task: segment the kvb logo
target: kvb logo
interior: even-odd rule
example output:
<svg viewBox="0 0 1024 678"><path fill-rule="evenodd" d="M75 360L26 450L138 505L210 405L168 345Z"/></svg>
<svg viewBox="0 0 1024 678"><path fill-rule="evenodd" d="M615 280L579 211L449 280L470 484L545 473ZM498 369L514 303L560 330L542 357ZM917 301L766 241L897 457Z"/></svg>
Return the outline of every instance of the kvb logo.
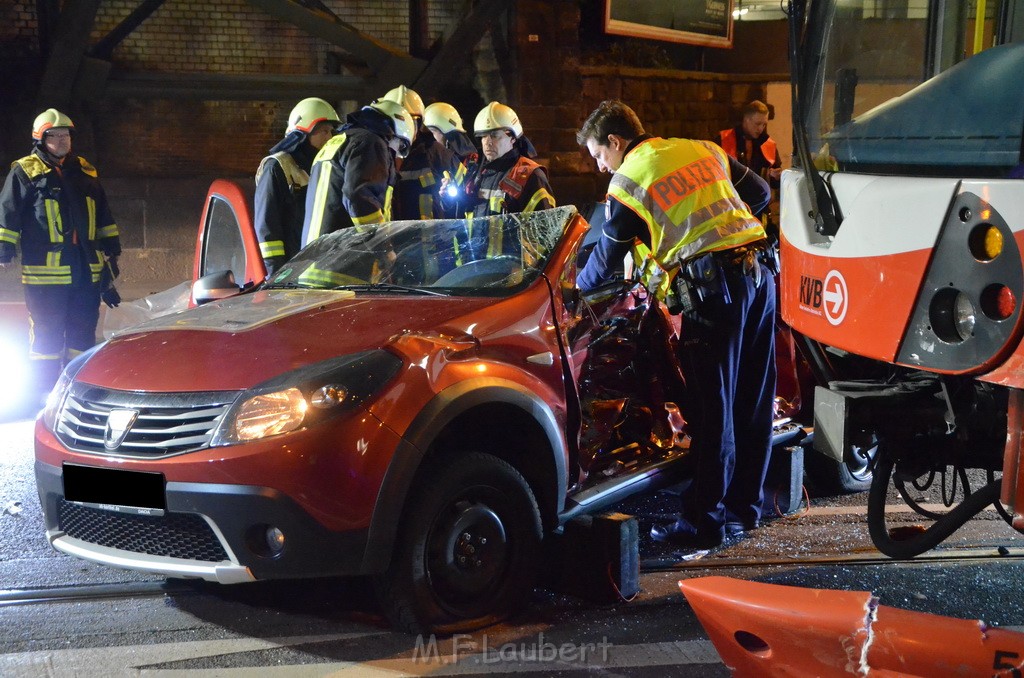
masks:
<svg viewBox="0 0 1024 678"><path fill-rule="evenodd" d="M844 278L840 272L833 270L826 275L823 294L825 316L829 323L835 326L840 324L844 319L848 309L848 288Z"/></svg>
<svg viewBox="0 0 1024 678"><path fill-rule="evenodd" d="M801 276L799 294L800 308L815 315L824 315L827 321L833 325L838 325L844 320L848 306L848 289L842 274L832 269L826 276L824 280L808 276Z"/></svg>

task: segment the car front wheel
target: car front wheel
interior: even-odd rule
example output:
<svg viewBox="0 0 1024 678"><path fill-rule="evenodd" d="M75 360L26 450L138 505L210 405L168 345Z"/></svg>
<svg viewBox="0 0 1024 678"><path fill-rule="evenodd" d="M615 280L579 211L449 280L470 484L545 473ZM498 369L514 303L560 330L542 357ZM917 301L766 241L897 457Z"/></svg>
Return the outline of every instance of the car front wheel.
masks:
<svg viewBox="0 0 1024 678"><path fill-rule="evenodd" d="M529 598L536 576L541 553L542 527L536 500L524 477L507 462L490 455L475 452L445 457L445 464L420 475L404 511L390 568L376 580L377 592L387 616L395 627L414 633L432 632L451 633L487 626L510 615Z"/></svg>

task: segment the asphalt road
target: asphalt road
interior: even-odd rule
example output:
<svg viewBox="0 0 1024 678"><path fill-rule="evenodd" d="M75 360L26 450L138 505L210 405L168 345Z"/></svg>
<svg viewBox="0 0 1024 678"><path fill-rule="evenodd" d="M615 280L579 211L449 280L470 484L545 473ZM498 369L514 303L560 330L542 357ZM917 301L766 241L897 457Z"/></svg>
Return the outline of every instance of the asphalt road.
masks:
<svg viewBox="0 0 1024 678"><path fill-rule="evenodd" d="M56 553L46 543L32 476L31 421L0 423L0 676L169 676L482 675L721 676L730 675L678 587L678 581L714 575L801 587L874 592L883 605L1016 627L1024 626L1024 540L990 510L922 560L896 563L880 556L871 545L864 522L864 495L816 500L801 514L777 518L745 539L694 560L683 560L669 549L642 538L640 591L632 601L602 605L538 588L524 613L511 621L469 634L440 639L392 632L387 628L364 581L351 579L259 583L233 586L175 581L90 564ZM626 502L619 510L639 517L641 533L673 511L676 498L665 494ZM899 513L894 521L913 518Z"/></svg>

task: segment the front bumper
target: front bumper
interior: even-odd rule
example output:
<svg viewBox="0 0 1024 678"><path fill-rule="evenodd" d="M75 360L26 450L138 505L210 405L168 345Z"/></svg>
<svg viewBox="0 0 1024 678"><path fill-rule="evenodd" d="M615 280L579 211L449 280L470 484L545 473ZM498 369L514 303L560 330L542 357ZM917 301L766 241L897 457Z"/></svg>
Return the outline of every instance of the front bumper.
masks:
<svg viewBox="0 0 1024 678"><path fill-rule="evenodd" d="M167 482L166 487L166 511L161 515L142 515L121 511L114 507L97 508L64 500L62 468L36 460L35 473L49 541L58 550L83 559L111 566L160 574L171 577L197 578L226 584L266 579L362 574L368 530L358 529L335 532L328 530L285 494L265 487L191 482ZM270 525L279 529L286 536L283 550L272 556L261 539Z"/></svg>

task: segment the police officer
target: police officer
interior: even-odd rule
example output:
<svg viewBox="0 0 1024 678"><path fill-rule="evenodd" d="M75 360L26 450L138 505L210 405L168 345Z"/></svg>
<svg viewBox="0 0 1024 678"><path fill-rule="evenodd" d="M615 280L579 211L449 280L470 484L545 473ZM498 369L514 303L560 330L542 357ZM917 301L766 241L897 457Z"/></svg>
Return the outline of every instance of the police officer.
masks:
<svg viewBox="0 0 1024 678"><path fill-rule="evenodd" d="M333 135L340 122L335 109L325 100L313 97L301 100L290 112L284 138L271 149L269 155L263 159L256 174L255 211L255 228L268 277L283 263L295 255L300 248L309 172L316 154Z"/></svg>
<svg viewBox="0 0 1024 678"><path fill-rule="evenodd" d="M438 191L444 177L458 174L459 161L443 142L439 143L431 132L425 128L423 122L425 110L421 97L414 91L401 84L387 93L383 98L403 105L412 115L416 128L416 134L408 154L399 164L399 181L394 202L393 217L397 220L430 219L443 217L442 210L438 197Z"/></svg>
<svg viewBox="0 0 1024 678"><path fill-rule="evenodd" d="M302 239L303 246L320 236L343 228L376 224L390 220L392 192L397 181L395 156L405 157L415 135L415 126L410 113L401 105L389 100L377 100L350 115L337 134L325 144L315 158L310 176L310 189L307 194Z"/></svg>
<svg viewBox="0 0 1024 678"><path fill-rule="evenodd" d="M711 548L721 543L727 531L737 533L756 527L761 516L762 490L770 449L775 381L774 344L775 292L773 278L757 259L756 252L765 245L765 231L752 213L768 201L768 185L709 142L648 136L633 110L620 101L609 100L592 112L577 135L577 141L588 149L602 171L613 172L608 194L608 215L603 235L576 281L582 290L593 289L608 278L614 265L631 249L641 279L656 298L685 313L677 351L687 379L687 405L698 469L679 518L674 523L652 527L652 538L690 548Z"/></svg>
<svg viewBox="0 0 1024 678"><path fill-rule="evenodd" d="M83 158L72 153L74 125L70 118L52 107L38 115L32 126L33 151L13 164L0 195L0 266L11 262L20 243L25 300L30 319L30 355L36 388L41 392L50 391L65 362L94 345L99 313L101 275L106 265L117 271L117 258L121 252L118 228L112 216L95 168Z"/></svg>
<svg viewBox="0 0 1024 678"><path fill-rule="evenodd" d="M481 139L483 160L457 197L444 199L457 202L460 211L478 217L508 213L527 213L556 206L545 168L533 160L537 153L527 137L514 109L498 102L491 102L477 114L474 124L475 135Z"/></svg>

